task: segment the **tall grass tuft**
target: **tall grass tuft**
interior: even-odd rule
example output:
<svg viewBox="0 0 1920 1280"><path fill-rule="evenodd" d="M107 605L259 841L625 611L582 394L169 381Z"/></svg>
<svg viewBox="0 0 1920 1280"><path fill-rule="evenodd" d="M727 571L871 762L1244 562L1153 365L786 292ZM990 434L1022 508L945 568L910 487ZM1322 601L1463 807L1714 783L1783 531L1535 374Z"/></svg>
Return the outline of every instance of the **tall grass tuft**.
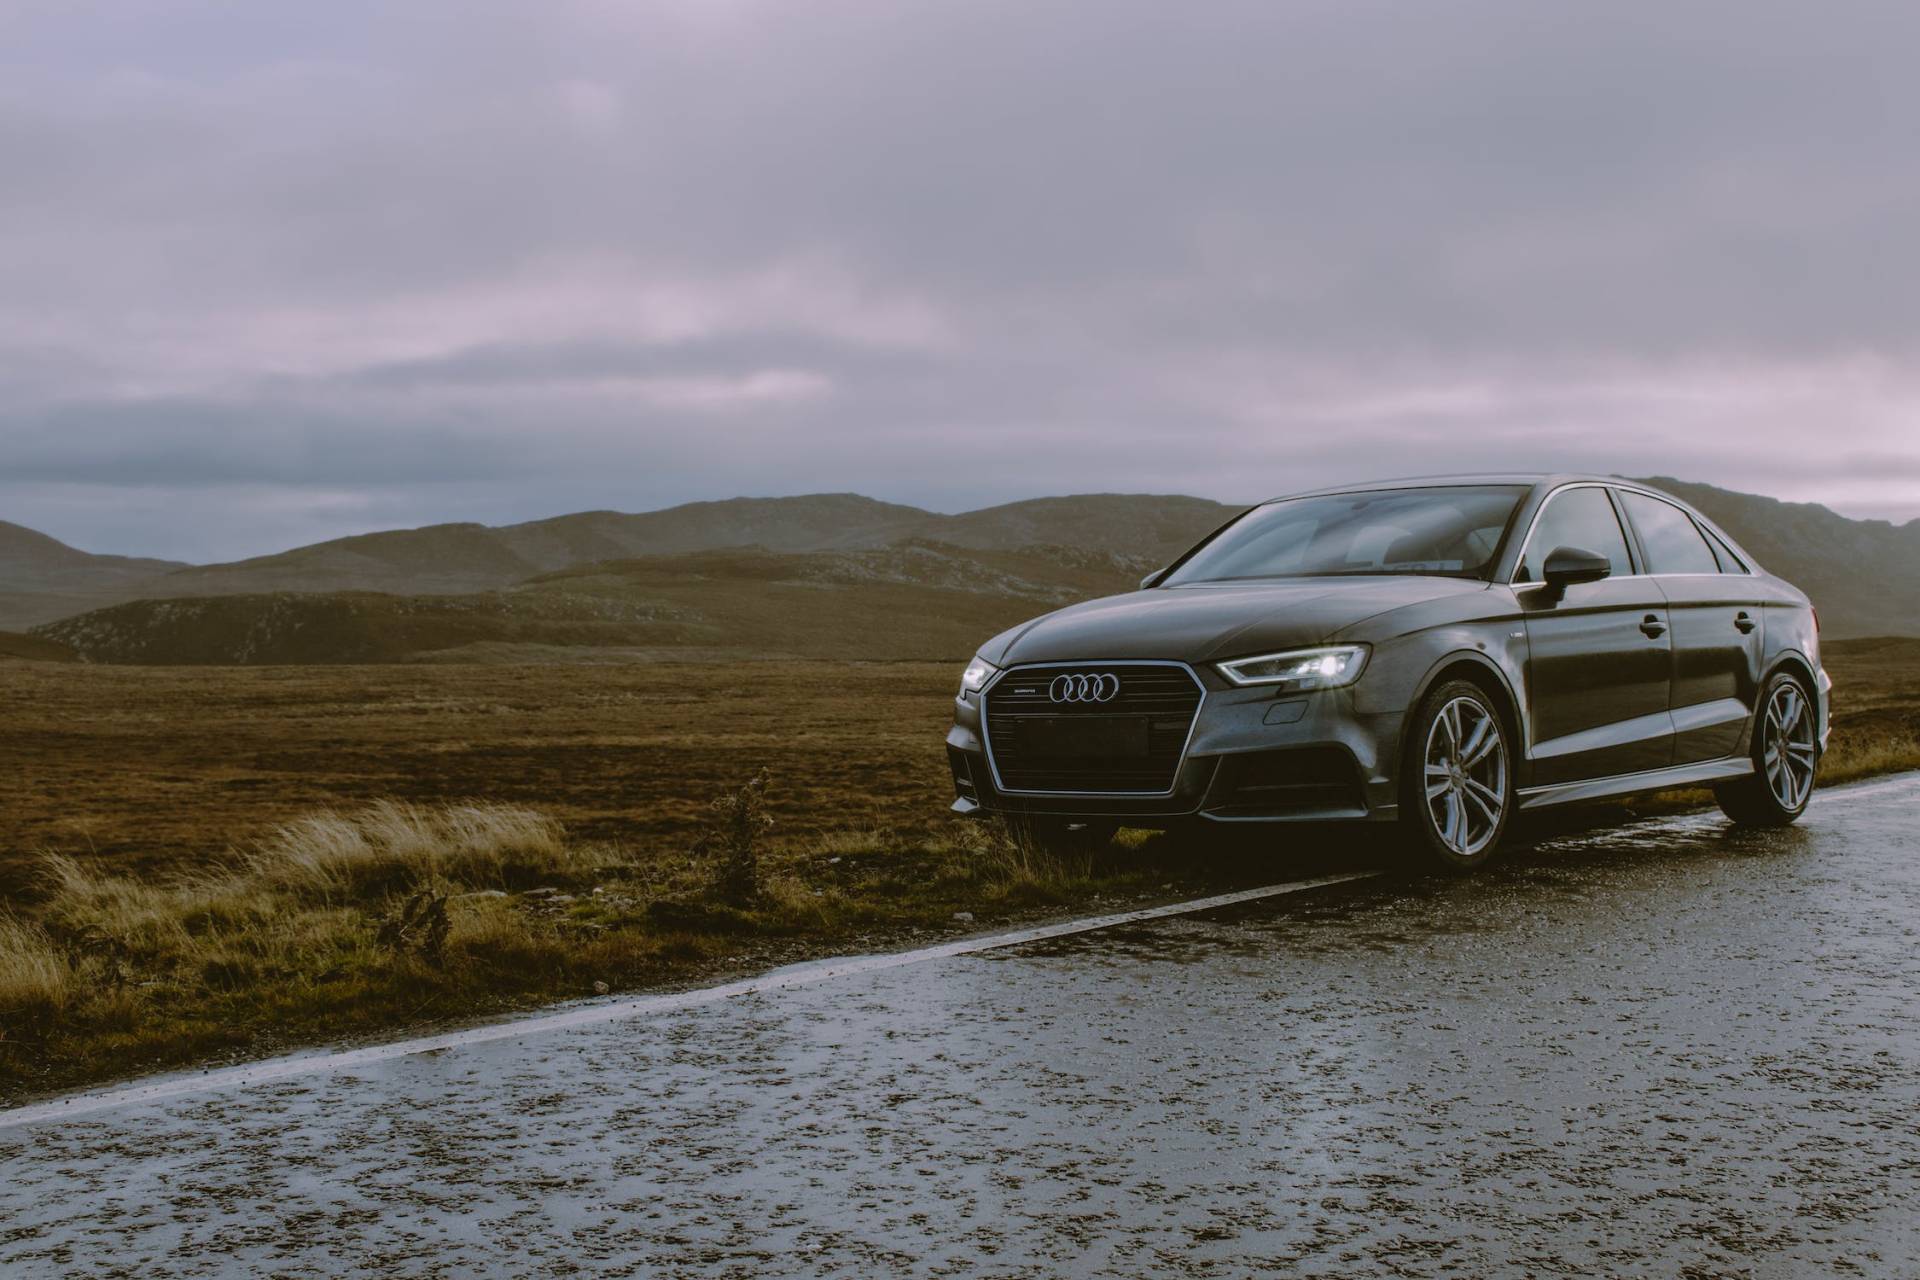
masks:
<svg viewBox="0 0 1920 1280"><path fill-rule="evenodd" d="M73 994L73 976L70 962L40 927L0 915L0 1039L12 1038L24 1029L37 1026L67 1005Z"/></svg>
<svg viewBox="0 0 1920 1280"><path fill-rule="evenodd" d="M507 805L473 804L430 809L384 800L354 813L323 811L286 824L248 856L246 871L256 882L313 902L362 902L398 893L411 893L436 880L478 888L514 889L574 879L595 869L591 858L568 845L560 823L536 811Z"/></svg>
<svg viewBox="0 0 1920 1280"><path fill-rule="evenodd" d="M695 845L695 857L717 857L714 891L722 901L740 907L758 902L763 890L759 846L762 835L773 826L773 819L764 810L769 771L763 767L748 783L715 799L710 806L709 829Z"/></svg>
<svg viewBox="0 0 1920 1280"><path fill-rule="evenodd" d="M1819 763L1819 782L1828 785L1920 766L1920 739L1909 733L1897 730L1851 733L1835 730L1827 753Z"/></svg>

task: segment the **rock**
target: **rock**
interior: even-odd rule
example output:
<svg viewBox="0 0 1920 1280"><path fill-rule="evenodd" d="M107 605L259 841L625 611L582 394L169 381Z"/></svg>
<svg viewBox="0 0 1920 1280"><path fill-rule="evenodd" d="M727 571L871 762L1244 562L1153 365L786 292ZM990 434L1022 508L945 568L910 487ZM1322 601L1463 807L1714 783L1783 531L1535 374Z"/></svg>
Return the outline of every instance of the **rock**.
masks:
<svg viewBox="0 0 1920 1280"><path fill-rule="evenodd" d="M484 889L456 895L453 899L457 901L471 899L492 899L505 898L509 895L504 891L496 889Z"/></svg>
<svg viewBox="0 0 1920 1280"><path fill-rule="evenodd" d="M611 989L609 984L604 981L596 980L592 985L592 989L596 995L604 995L609 993Z"/></svg>
<svg viewBox="0 0 1920 1280"><path fill-rule="evenodd" d="M953 913L952 919L957 922L965 924L974 922L975 918L973 913L965 911L961 911Z"/></svg>

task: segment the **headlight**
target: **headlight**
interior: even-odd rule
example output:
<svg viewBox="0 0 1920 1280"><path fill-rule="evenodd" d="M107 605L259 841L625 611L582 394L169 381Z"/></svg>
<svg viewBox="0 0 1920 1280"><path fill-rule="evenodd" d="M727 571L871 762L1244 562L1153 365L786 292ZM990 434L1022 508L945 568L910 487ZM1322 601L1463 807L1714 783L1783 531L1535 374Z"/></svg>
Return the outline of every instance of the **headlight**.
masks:
<svg viewBox="0 0 1920 1280"><path fill-rule="evenodd" d="M966 668L962 675L961 690L962 695L977 692L996 674L998 669L991 664L976 656Z"/></svg>
<svg viewBox="0 0 1920 1280"><path fill-rule="evenodd" d="M1273 685L1296 691L1332 688L1350 684L1358 678L1366 664L1368 649L1363 645L1341 645L1298 650L1249 657L1216 664L1222 675L1237 685Z"/></svg>

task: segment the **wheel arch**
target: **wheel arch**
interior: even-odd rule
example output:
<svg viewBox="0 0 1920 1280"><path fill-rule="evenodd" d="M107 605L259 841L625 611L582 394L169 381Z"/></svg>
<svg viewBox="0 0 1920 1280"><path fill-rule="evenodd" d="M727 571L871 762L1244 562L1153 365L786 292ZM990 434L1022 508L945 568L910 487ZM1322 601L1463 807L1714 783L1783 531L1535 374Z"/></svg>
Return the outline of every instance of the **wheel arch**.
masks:
<svg viewBox="0 0 1920 1280"><path fill-rule="evenodd" d="M1816 736L1823 739L1826 726L1821 722L1822 706L1819 681L1813 663L1797 649L1787 649L1775 655L1762 673L1754 714L1756 718L1761 712L1765 689L1778 674L1790 673L1802 680L1816 718Z"/></svg>
<svg viewBox="0 0 1920 1280"><path fill-rule="evenodd" d="M1416 687L1402 722L1400 747L1396 759L1404 771L1413 727L1414 713L1435 688L1449 679L1462 678L1478 684L1491 695L1518 747L1514 754L1515 769L1526 759L1528 736L1522 703L1512 686L1506 672L1482 651L1461 649L1444 654L1432 665Z"/></svg>

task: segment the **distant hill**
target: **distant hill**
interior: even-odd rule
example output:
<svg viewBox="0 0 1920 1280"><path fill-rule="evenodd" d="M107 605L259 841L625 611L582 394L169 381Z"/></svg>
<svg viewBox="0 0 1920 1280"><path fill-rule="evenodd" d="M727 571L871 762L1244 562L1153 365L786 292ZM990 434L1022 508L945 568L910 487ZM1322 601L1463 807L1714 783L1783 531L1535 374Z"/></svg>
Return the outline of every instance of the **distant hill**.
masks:
<svg viewBox="0 0 1920 1280"><path fill-rule="evenodd" d="M151 595L182 596L278 592L378 591L419 594L458 593L506 587L536 574L600 561L753 546L781 553L880 547L915 538L987 550L1045 544L1170 557L1238 510L1202 499L1143 495L1099 495L1035 500L950 516L846 493L694 503L648 513L589 512L514 525L449 524L338 539L264 557L179 571L151 585Z"/></svg>
<svg viewBox="0 0 1920 1280"><path fill-rule="evenodd" d="M11 659L34 661L72 662L79 660L79 655L66 645L43 637L0 631L0 661Z"/></svg>
<svg viewBox="0 0 1920 1280"><path fill-rule="evenodd" d="M932 516L913 533L917 536L957 545L987 549L1007 549L1037 545L1058 545L1147 557L1163 564L1246 508L1188 496L1170 495L1098 494L1034 499L951 516Z"/></svg>
<svg viewBox="0 0 1920 1280"><path fill-rule="evenodd" d="M95 662L157 664L269 664L511 659L546 660L573 650L632 650L646 656L924 658L964 658L981 639L1047 608L1128 588L1154 564L1144 557L1118 557L1065 547L988 552L915 540L883 549L788 553L746 549L608 561L536 577L511 589L458 595L404 596L372 593L266 594L133 602L48 624L34 634Z"/></svg>
<svg viewBox="0 0 1920 1280"><path fill-rule="evenodd" d="M605 646L680 653L802 653L821 648L775 611L794 607L814 636L847 635L855 653L878 657L953 653L981 635L976 618L1022 618L1052 605L1125 588L1237 513L1236 507L1179 495L1102 494L1033 499L950 516L846 493L694 503L648 513L589 512L512 525L451 524L359 535L229 564L198 566L90 555L18 526L0 524L0 627L26 627L97 662L376 661L452 653L537 654ZM1830 637L1920 633L1920 522L1855 521L1828 510L1659 477L1650 482L1684 497L1719 521L1764 564L1810 592ZM889 608L943 610L937 619L888 619Z"/></svg>
<svg viewBox="0 0 1920 1280"><path fill-rule="evenodd" d="M1897 526L1882 520L1853 520L1817 504L1793 503L1665 477L1651 477L1644 482L1683 498L1726 529L1765 566L1805 590L1819 609L1824 633L1835 637L1920 634L1920 519Z"/></svg>
<svg viewBox="0 0 1920 1280"><path fill-rule="evenodd" d="M139 591L145 583L181 566L178 562L87 553L34 530L0 520L0 629L19 630L51 619L80 612Z"/></svg>

